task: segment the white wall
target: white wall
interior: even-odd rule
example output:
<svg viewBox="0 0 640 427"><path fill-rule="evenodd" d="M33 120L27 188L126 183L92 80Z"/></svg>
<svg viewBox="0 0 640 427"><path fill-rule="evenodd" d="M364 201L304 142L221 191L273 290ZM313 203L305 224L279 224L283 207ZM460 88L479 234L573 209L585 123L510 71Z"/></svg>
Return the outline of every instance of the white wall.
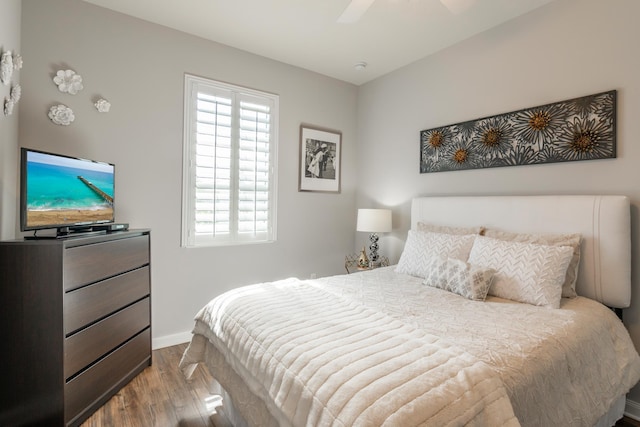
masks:
<svg viewBox="0 0 640 427"><path fill-rule="evenodd" d="M10 87L0 84L0 240L11 239L15 238L17 206L16 208L18 177L18 108L15 108L13 114L8 117L4 115L4 100L9 97ZM0 51L10 50L21 54L20 46L21 0L3 0L0 9ZM16 71L12 78L13 82L20 83L20 71Z"/></svg>
<svg viewBox="0 0 640 427"><path fill-rule="evenodd" d="M50 151L116 163L116 221L130 223L132 227L152 229L152 312L154 347L179 341L186 335L174 336L191 330L195 313L214 296L239 285L294 276L307 277L342 273L344 256L354 245L355 212L356 112L357 88L352 85L117 13L77 0L24 0L22 37L24 56L29 60L23 71L23 100L20 106L20 145ZM278 200L278 238L276 243L223 248L189 249L180 248L183 109L183 73L189 73L278 94L280 98ZM307 123L343 131L342 194L298 193L299 125ZM74 96L60 93L51 79L57 70L71 68L83 76L84 90ZM49 106L63 102L75 111L76 121L66 128L52 124L47 117ZM113 106L108 114L99 114L92 105L98 96L107 98Z"/></svg>
<svg viewBox="0 0 640 427"><path fill-rule="evenodd" d="M640 58L638 54L640 3L636 0L558 0L526 15L360 87L358 95L358 129L360 149L358 176L358 206L391 206L394 210L394 233L381 239L380 248L397 261L409 224L409 201L416 195L516 194L627 194L632 200L632 242L635 249L640 246L638 208L640 201L640 143ZM419 131L609 90L618 89L617 159L424 174L419 174ZM625 323L640 350L640 267L640 250L633 250L633 305L624 312ZM629 397L640 403L640 390L637 386Z"/></svg>

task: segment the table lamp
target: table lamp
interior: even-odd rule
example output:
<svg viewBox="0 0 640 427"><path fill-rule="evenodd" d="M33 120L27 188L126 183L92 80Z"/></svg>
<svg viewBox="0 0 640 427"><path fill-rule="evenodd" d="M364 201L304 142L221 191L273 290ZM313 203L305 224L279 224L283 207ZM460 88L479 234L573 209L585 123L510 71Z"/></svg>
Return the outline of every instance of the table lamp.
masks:
<svg viewBox="0 0 640 427"><path fill-rule="evenodd" d="M392 223L391 210L387 209L358 209L357 224L357 231L370 233L369 239L371 243L369 247L370 251L370 267L376 267L380 265L380 262L378 252L379 247L377 242L379 238L377 233L390 232L392 227Z"/></svg>

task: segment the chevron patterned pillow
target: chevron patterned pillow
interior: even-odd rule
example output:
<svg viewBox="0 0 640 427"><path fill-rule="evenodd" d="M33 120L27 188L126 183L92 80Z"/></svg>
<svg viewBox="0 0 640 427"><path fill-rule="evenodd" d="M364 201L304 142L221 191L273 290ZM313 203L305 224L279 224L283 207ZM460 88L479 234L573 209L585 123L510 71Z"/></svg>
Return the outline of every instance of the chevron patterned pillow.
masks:
<svg viewBox="0 0 640 427"><path fill-rule="evenodd" d="M489 294L503 298L545 307L559 308L563 284L568 266L573 255L573 248L568 246L552 246L506 241L480 236L475 241L469 257L469 263L475 264L497 270L493 282L489 290Z"/></svg>
<svg viewBox="0 0 640 427"><path fill-rule="evenodd" d="M477 235L457 235L409 230L407 239L405 246L395 270L398 273L402 273L424 278L428 272L428 262L432 257L453 258L466 261L476 236Z"/></svg>
<svg viewBox="0 0 640 427"><path fill-rule="evenodd" d="M484 233L484 236L501 240L512 241L553 246L569 246L573 248L573 255L566 273L562 291L562 297L572 298L577 296L575 289L581 254L581 234L577 233L569 234L542 234L520 233L515 233L487 228Z"/></svg>

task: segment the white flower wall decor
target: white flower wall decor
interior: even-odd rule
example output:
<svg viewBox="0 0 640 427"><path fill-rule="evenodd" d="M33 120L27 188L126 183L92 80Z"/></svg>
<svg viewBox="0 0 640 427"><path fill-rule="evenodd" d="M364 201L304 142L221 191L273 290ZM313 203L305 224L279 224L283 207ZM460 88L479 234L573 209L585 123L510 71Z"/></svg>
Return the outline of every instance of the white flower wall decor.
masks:
<svg viewBox="0 0 640 427"><path fill-rule="evenodd" d="M0 81L5 85L9 85L14 70L14 66L13 59L11 51L4 51L0 57Z"/></svg>
<svg viewBox="0 0 640 427"><path fill-rule="evenodd" d="M83 80L82 76L71 69L59 69L52 78L57 87L60 92L75 95L79 92L84 89ZM70 125L75 119L75 115L72 109L66 105L62 104L58 104L51 107L48 112L49 119L55 124L65 126ZM93 105L99 113L109 113L111 106L111 102L99 96L93 97ZM19 63L21 67L22 60L16 56L14 59L14 64ZM19 87L16 93L17 98L21 95Z"/></svg>
<svg viewBox="0 0 640 427"><path fill-rule="evenodd" d="M74 95L83 89L82 76L76 73L72 70L59 70L53 78L54 83L57 85L60 92L67 93Z"/></svg>
<svg viewBox="0 0 640 427"><path fill-rule="evenodd" d="M23 67L23 60L20 55L9 50L0 52L0 81L3 85L8 86L12 84L12 81L18 74L13 72L19 70ZM10 116L21 97L21 88L19 84L13 84L10 88L8 96L0 106L0 112L6 116Z"/></svg>
<svg viewBox="0 0 640 427"><path fill-rule="evenodd" d="M10 100L16 103L20 100L21 96L21 87L18 83L12 87L12 88L10 92Z"/></svg>
<svg viewBox="0 0 640 427"><path fill-rule="evenodd" d="M94 103L96 109L101 113L106 113L110 111L111 106L110 102L103 98L102 98L97 101Z"/></svg>
<svg viewBox="0 0 640 427"><path fill-rule="evenodd" d="M5 99L4 107L3 111L5 116L10 116L13 112L13 111L21 96L21 85L14 85L11 90L9 98Z"/></svg>
<svg viewBox="0 0 640 427"><path fill-rule="evenodd" d="M62 104L58 104L51 107L49 111L48 116L54 124L66 126L73 122L75 118L73 111L68 107Z"/></svg>
<svg viewBox="0 0 640 427"><path fill-rule="evenodd" d="M10 116L13 112L14 106L15 108L15 103L14 101L10 99L6 99L5 101L4 108L4 115L6 116Z"/></svg>
<svg viewBox="0 0 640 427"><path fill-rule="evenodd" d="M23 64L23 60L21 55L17 54L14 54L13 59L13 66L14 70L18 70L22 68Z"/></svg>

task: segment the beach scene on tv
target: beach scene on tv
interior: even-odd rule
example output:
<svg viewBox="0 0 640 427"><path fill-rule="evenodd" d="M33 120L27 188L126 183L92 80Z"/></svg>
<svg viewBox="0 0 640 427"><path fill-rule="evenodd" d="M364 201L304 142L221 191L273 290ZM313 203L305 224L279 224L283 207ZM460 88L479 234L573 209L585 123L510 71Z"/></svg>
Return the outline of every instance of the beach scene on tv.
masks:
<svg viewBox="0 0 640 427"><path fill-rule="evenodd" d="M114 191L114 166L109 164L70 158L43 153L27 152L26 209L26 227L34 227L114 221L113 203Z"/></svg>

